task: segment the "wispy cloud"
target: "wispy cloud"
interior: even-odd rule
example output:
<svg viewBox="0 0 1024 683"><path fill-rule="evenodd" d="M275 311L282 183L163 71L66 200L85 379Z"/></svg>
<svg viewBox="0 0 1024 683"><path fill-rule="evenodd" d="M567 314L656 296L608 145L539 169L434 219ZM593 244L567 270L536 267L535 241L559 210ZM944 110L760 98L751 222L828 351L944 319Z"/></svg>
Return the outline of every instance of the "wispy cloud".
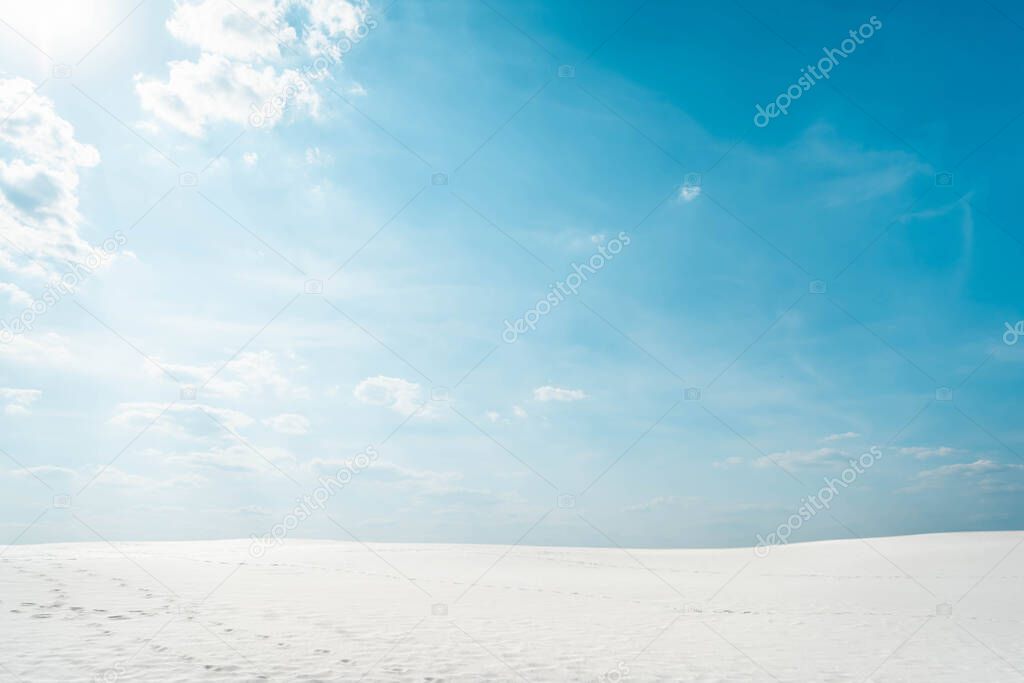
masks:
<svg viewBox="0 0 1024 683"><path fill-rule="evenodd" d="M152 424L149 428L160 433L181 438L200 438L223 434L223 426L236 431L254 423L253 417L236 410L216 407L200 403L175 403L168 406L154 402L133 402L118 404L110 421L113 424L136 430L140 430Z"/></svg>
<svg viewBox="0 0 1024 683"><path fill-rule="evenodd" d="M424 389L420 384L400 378L379 375L364 379L353 389L353 395L358 401L367 405L385 407L404 415L408 415L420 409L420 415L435 416L435 412L430 405L425 405L426 401Z"/></svg>
<svg viewBox="0 0 1024 683"><path fill-rule="evenodd" d="M0 403L3 407L4 413L8 415L25 415L29 414L31 405L40 398L42 394L41 390L27 389L0 388Z"/></svg>
<svg viewBox="0 0 1024 683"><path fill-rule="evenodd" d="M535 400L542 402L558 401L559 402L571 402L580 401L589 397L583 390L577 389L569 389L547 385L534 389L533 396Z"/></svg>
<svg viewBox="0 0 1024 683"><path fill-rule="evenodd" d="M843 451L835 448L821 448L812 450L793 450L773 453L757 458L754 462L755 467L766 468L778 465L788 469L812 468L823 467L839 463L845 462L847 454Z"/></svg>
<svg viewBox="0 0 1024 683"><path fill-rule="evenodd" d="M620 510L625 513L646 512L661 508L672 507L695 503L701 499L694 497L685 497L669 495L670 496L657 496L640 503L625 506Z"/></svg>
<svg viewBox="0 0 1024 683"><path fill-rule="evenodd" d="M858 438L862 435L856 432L849 431L847 432L839 433L828 435L821 440L824 442L834 442Z"/></svg>
<svg viewBox="0 0 1024 683"><path fill-rule="evenodd" d="M951 464L918 472L914 482L907 490L920 491L929 489L944 488L952 482L962 485L976 486L979 490L990 493L1008 493L1024 491L1024 464L1012 463L1006 464L984 458L980 458L972 462Z"/></svg>
<svg viewBox="0 0 1024 683"><path fill-rule="evenodd" d="M918 459L927 459L931 458L952 456L962 452L958 449L944 446L935 447L925 446L912 446L908 447L901 447L897 449L898 454L911 456Z"/></svg>
<svg viewBox="0 0 1024 683"><path fill-rule="evenodd" d="M302 415L291 413L286 413L262 420L262 422L276 432L287 435L304 435L309 432L310 424L309 419Z"/></svg>

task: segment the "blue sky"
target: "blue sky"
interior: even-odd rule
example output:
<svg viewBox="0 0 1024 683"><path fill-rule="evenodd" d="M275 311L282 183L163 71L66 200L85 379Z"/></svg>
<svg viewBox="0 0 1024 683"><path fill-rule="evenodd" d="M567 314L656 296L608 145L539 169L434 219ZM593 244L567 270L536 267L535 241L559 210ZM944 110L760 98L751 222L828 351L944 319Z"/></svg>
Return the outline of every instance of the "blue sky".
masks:
<svg viewBox="0 0 1024 683"><path fill-rule="evenodd" d="M1006 344L1003 334L1024 317L1024 232L1018 222L1024 11L1007 1L925 8L914 1L833 5L727 3L463 2L365 4L311 0L112 2L95 11L51 0L0 12L0 305L5 323L0 355L0 541L226 538L266 534L330 476L354 466L351 480L290 535L365 540L656 546L754 545L872 446L882 454L823 510L802 522L790 541L1023 526L1024 452L1019 400L1024 344ZM859 41L763 127L754 118L852 33ZM573 291L545 299L586 263L599 263ZM502 332L533 309L541 314L510 344ZM73 286L54 297L54 281L69 273ZM376 455L368 468L352 462L369 447Z"/></svg>

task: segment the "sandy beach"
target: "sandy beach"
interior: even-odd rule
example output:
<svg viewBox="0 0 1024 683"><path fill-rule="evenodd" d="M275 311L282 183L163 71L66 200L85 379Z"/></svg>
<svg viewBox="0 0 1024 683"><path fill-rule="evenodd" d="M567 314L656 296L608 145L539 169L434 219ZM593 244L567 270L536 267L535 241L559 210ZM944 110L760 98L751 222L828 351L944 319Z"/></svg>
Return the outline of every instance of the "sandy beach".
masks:
<svg viewBox="0 0 1024 683"><path fill-rule="evenodd" d="M6 546L0 555L0 676L13 681L100 680L507 681L910 681L1019 680L1024 669L1024 557L1022 532L949 534L811 543L772 548L765 558L749 550L639 550L450 545L361 544L326 541L289 541L254 560L245 541Z"/></svg>

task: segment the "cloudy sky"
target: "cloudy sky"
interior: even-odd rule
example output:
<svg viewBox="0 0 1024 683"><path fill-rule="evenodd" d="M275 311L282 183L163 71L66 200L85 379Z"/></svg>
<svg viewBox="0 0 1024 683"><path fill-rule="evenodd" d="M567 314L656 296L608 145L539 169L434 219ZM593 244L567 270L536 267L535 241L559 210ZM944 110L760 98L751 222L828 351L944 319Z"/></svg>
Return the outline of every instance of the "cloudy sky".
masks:
<svg viewBox="0 0 1024 683"><path fill-rule="evenodd" d="M874 447L880 454L822 510L803 521L790 540L1022 527L1024 451L1021 410L1024 229L1019 220L1024 10L1005 0L921 12L910 0L829 8L782 2L768 12L755 3L589 2L258 0L113 0L88 8L75 0L0 4L0 542L241 537L266 534L335 477L328 501L289 532L295 536L370 540L669 546L753 545Z"/></svg>

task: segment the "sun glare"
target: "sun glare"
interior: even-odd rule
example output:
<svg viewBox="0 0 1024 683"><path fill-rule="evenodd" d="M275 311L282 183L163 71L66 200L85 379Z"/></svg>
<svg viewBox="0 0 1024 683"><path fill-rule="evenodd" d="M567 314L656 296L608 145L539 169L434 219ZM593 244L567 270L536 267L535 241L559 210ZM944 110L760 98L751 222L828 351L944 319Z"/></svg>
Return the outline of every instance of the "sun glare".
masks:
<svg viewBox="0 0 1024 683"><path fill-rule="evenodd" d="M74 62L101 39L134 5L117 2L86 2L82 0L38 0L34 2L0 2L0 18L50 57L54 62Z"/></svg>

